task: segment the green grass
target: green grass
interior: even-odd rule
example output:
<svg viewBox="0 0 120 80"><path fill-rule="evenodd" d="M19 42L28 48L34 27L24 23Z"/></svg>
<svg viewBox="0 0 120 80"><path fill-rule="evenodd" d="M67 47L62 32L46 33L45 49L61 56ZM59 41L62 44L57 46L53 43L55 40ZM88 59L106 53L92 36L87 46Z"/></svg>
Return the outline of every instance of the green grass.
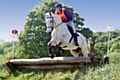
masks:
<svg viewBox="0 0 120 80"><path fill-rule="evenodd" d="M8 71L5 65L5 56L2 54L0 54L0 80L1 80L5 78L9 75Z"/></svg>
<svg viewBox="0 0 120 80"><path fill-rule="evenodd" d="M101 65L99 64L98 66L94 67L90 65L85 66L81 69L69 69L65 70L61 69L43 70L30 70L24 69L20 70L16 70L12 72L9 72L5 66L4 67L6 68L2 68L1 73L0 71L0 76L1 80L3 79L8 80L120 80L120 53L111 53L109 54L110 60L110 64L106 65L99 66Z"/></svg>

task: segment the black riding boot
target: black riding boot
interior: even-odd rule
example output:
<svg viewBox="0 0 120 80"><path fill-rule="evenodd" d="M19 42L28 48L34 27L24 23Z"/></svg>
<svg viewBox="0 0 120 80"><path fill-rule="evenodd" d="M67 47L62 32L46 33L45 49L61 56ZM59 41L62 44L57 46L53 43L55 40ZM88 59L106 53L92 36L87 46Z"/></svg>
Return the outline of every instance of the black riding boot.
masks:
<svg viewBox="0 0 120 80"><path fill-rule="evenodd" d="M76 46L79 46L77 39L77 35L78 34L74 33L74 41Z"/></svg>

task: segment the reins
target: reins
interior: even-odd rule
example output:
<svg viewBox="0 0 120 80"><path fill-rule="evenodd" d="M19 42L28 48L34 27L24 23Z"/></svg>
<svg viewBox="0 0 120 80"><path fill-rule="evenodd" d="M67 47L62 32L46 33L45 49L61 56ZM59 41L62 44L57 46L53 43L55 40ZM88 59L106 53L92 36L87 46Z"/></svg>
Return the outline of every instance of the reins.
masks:
<svg viewBox="0 0 120 80"><path fill-rule="evenodd" d="M52 18L53 22L55 23L54 19L51 15L51 17L45 17L48 18ZM56 26L54 28L56 28L62 24L62 22L60 23ZM53 28L52 26L48 26L50 27L46 27L49 28ZM53 23L52 24L53 26Z"/></svg>

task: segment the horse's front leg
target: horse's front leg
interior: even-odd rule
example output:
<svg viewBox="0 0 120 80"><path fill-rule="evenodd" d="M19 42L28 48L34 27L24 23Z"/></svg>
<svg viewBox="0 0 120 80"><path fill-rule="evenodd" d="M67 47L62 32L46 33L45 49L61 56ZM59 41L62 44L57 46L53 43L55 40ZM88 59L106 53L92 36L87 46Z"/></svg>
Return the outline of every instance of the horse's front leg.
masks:
<svg viewBox="0 0 120 80"><path fill-rule="evenodd" d="M63 40L57 42L57 47L63 47L61 48L68 46L66 45L70 42L69 41Z"/></svg>
<svg viewBox="0 0 120 80"><path fill-rule="evenodd" d="M57 47L60 47L62 43L62 41L60 41L57 43Z"/></svg>
<svg viewBox="0 0 120 80"><path fill-rule="evenodd" d="M53 54L51 49L53 41L49 41L51 42L48 42L48 51L49 57L54 58L54 54Z"/></svg>
<svg viewBox="0 0 120 80"><path fill-rule="evenodd" d="M58 49L57 57L58 56L63 56L61 55L65 52L64 51L61 47L57 47Z"/></svg>

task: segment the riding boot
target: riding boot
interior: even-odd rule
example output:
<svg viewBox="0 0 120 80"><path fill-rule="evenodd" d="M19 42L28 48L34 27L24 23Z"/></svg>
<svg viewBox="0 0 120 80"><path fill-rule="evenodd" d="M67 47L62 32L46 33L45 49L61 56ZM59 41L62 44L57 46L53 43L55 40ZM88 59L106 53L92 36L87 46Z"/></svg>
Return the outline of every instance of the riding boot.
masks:
<svg viewBox="0 0 120 80"><path fill-rule="evenodd" d="M78 34L74 33L74 41L76 46L79 46L77 39L77 35Z"/></svg>

